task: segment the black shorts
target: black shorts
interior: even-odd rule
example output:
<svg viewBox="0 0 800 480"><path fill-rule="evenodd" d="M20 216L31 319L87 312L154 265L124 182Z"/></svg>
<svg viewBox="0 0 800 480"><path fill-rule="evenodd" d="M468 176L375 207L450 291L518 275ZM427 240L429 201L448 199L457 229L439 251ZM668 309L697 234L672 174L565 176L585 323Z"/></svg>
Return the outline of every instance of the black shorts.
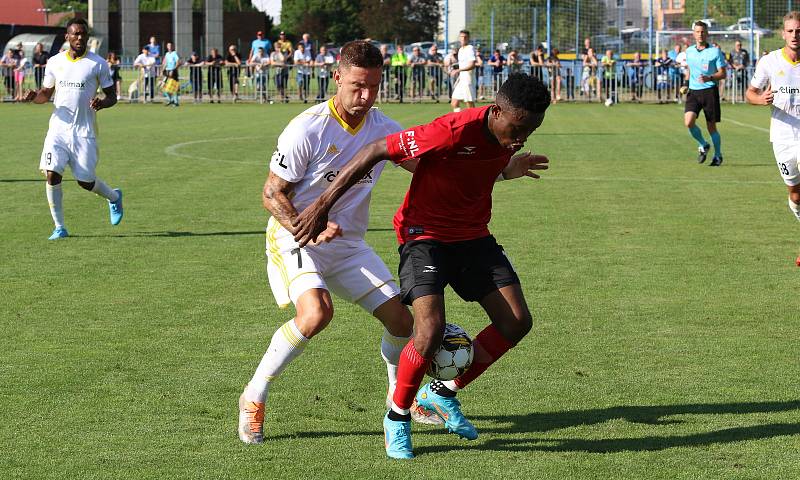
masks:
<svg viewBox="0 0 800 480"><path fill-rule="evenodd" d="M449 284L460 297L466 301L480 301L488 294L502 287L520 283L519 278L505 254L502 246L498 245L494 237L490 235L482 238L459 242L447 243L434 240L412 240L399 247L400 258L399 273L402 301L409 306L417 298L428 295L443 295L445 286Z"/></svg>
<svg viewBox="0 0 800 480"><path fill-rule="evenodd" d="M698 90L689 90L686 100L685 107L685 112L693 112L698 115L701 110L703 111L707 121L721 122L721 108L718 88L715 85L714 87Z"/></svg>

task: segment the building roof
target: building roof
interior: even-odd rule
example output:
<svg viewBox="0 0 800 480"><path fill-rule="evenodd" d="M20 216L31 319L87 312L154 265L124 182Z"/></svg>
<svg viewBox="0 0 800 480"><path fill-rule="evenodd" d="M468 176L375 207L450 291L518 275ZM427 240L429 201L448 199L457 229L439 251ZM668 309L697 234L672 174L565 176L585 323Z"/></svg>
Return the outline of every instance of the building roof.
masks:
<svg viewBox="0 0 800 480"><path fill-rule="evenodd" d="M15 0L11 2L4 2L5 5L0 10L0 24L30 25L35 26L48 26L47 20L52 20L54 15L45 15L43 1L41 0Z"/></svg>

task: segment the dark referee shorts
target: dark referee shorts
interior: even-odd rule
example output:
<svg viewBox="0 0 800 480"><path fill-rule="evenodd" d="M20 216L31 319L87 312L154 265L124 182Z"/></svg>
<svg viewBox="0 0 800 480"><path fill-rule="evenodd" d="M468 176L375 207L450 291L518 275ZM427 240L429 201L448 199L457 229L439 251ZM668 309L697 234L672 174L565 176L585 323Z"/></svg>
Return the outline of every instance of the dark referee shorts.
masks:
<svg viewBox="0 0 800 480"><path fill-rule="evenodd" d="M466 301L480 301L490 293L502 287L521 283L505 253L492 235L477 239L450 243L433 240L412 240L399 247L400 259L399 272L402 300L404 304L411 305L416 298L429 295L443 295L445 286L449 284L460 297Z"/></svg>
<svg viewBox="0 0 800 480"><path fill-rule="evenodd" d="M698 90L689 90L686 100L685 107L685 112L693 112L699 116L699 112L702 110L707 121L721 122L721 112L719 90L715 85L714 87Z"/></svg>

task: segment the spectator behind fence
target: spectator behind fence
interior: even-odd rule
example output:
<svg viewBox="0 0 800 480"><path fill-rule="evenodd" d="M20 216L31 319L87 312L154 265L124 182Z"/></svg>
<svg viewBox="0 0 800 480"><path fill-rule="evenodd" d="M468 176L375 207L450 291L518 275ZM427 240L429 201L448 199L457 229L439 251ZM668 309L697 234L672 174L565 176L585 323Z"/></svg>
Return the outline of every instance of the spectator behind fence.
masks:
<svg viewBox="0 0 800 480"><path fill-rule="evenodd" d="M151 36L148 43L144 47L147 51L147 55L154 59L155 64L161 64L161 52L160 45L156 41L156 37Z"/></svg>
<svg viewBox="0 0 800 480"><path fill-rule="evenodd" d="M274 50L270 55L270 64L273 69L276 87L277 91L284 103L288 103L288 97L286 94L286 88L288 81L288 71L289 69L286 63L286 57L282 50L282 47L277 41L274 46Z"/></svg>
<svg viewBox="0 0 800 480"><path fill-rule="evenodd" d="M23 49L18 49L18 57L14 71L15 91L15 95L14 97L15 101L22 101L24 98L24 80L26 73L26 71L30 63L29 59L25 55Z"/></svg>
<svg viewBox="0 0 800 480"><path fill-rule="evenodd" d="M329 85L330 77L336 61L333 55L328 51L326 45L319 46L319 52L314 62L317 68L318 88L318 93L316 99L319 102L324 101L327 96L327 90Z"/></svg>
<svg viewBox="0 0 800 480"><path fill-rule="evenodd" d="M203 59L196 52L192 52L191 56L187 59L186 63L189 68L189 75L191 88L193 93L194 103L202 103L203 95L203 78L202 67L204 63Z"/></svg>
<svg viewBox="0 0 800 480"><path fill-rule="evenodd" d="M600 96L601 98L605 97L605 106L611 106L616 100L617 84L616 77L616 61L612 49L607 49L605 55L602 57L600 62L603 69L603 79Z"/></svg>
<svg viewBox="0 0 800 480"><path fill-rule="evenodd" d="M500 86L503 82L503 74L506 63L506 57L502 55L500 50L496 48L488 63L492 68L492 93L497 92Z"/></svg>
<svg viewBox="0 0 800 480"><path fill-rule="evenodd" d="M724 78L717 81L717 86L720 98L720 101L725 101L725 87L726 79ZM711 46L718 49L723 59L725 59L726 65L727 65L729 61L728 57L717 42L710 42Z"/></svg>
<svg viewBox="0 0 800 480"><path fill-rule="evenodd" d="M530 74L543 81L543 69L546 62L545 54L543 46L539 44L530 54L529 62L531 67ZM508 66L509 64L509 73L519 73L521 70L521 60L515 50L513 50L509 55ZM512 62L512 53L514 57Z"/></svg>
<svg viewBox="0 0 800 480"><path fill-rule="evenodd" d="M458 60L457 56L458 48L453 47L448 54L444 59L444 69L447 74L448 98L452 96L453 87L454 85L456 76L454 75L454 71L458 70Z"/></svg>
<svg viewBox="0 0 800 480"><path fill-rule="evenodd" d="M443 63L444 59L441 53L438 52L438 46L434 43L430 48L427 55L428 62L429 91L431 99L438 103L439 101L439 95L441 95L443 83L443 70L444 66Z"/></svg>
<svg viewBox="0 0 800 480"><path fill-rule="evenodd" d="M210 103L214 103L213 96L216 91L217 103L221 103L221 92L223 88L222 71L222 66L225 62L223 57L217 48L212 48L209 55L206 60L205 65L208 66L208 92L210 99Z"/></svg>
<svg viewBox="0 0 800 480"><path fill-rule="evenodd" d="M641 99L643 95L644 83L644 70L645 64L642 60L641 53L637 51L634 53L634 57L632 61L628 62L627 66L628 70L631 93L631 101L641 103Z"/></svg>
<svg viewBox="0 0 800 480"><path fill-rule="evenodd" d="M404 92L406 84L406 66L408 62L408 58L404 51L403 44L398 43L396 46L396 50L391 59L391 64L395 80L395 99L402 103L404 98Z"/></svg>
<svg viewBox="0 0 800 480"><path fill-rule="evenodd" d="M34 49L33 59L34 77L37 90L41 89L42 81L44 77L45 68L50 55L44 51L44 47L42 43L37 43Z"/></svg>
<svg viewBox="0 0 800 480"><path fill-rule="evenodd" d="M383 102L388 100L390 94L391 82L390 84L391 76L391 54L388 53L388 45L384 44L381 44L379 49L383 58L382 79L380 95L381 95L380 100Z"/></svg>
<svg viewBox="0 0 800 480"><path fill-rule="evenodd" d="M15 78L14 71L17 64L17 60L15 56L15 51L13 48L9 48L4 56L0 60L0 66L4 79L4 83L6 88L7 96L13 99L15 94Z"/></svg>
<svg viewBox="0 0 800 480"><path fill-rule="evenodd" d="M303 33L301 39L298 43L298 44L302 44L304 48L304 51L310 55L312 55L314 51L313 44L311 40L310 39L310 34L308 33Z"/></svg>
<svg viewBox="0 0 800 480"><path fill-rule="evenodd" d="M599 83L597 77L598 62L593 48L589 47L586 54L583 59L582 64L581 87L581 91L587 98L587 100L591 100L593 94L599 98Z"/></svg>
<svg viewBox="0 0 800 480"><path fill-rule="evenodd" d="M115 52L109 50L106 60L109 66L110 71L112 80L115 86L115 90L118 100L121 96L121 88L122 78L120 72L120 60L117 56Z"/></svg>
<svg viewBox="0 0 800 480"><path fill-rule="evenodd" d="M264 37L263 31L256 31L256 39L252 40L250 50L248 55L247 64L254 64L253 57L259 52L259 48L263 48L263 52L271 52L272 48L272 42Z"/></svg>
<svg viewBox="0 0 800 480"><path fill-rule="evenodd" d="M551 98L551 103L556 103L561 100L561 84L562 80L561 71L561 66L559 56L559 49L553 48L549 57L545 63L546 69L547 67L550 86Z"/></svg>
<svg viewBox="0 0 800 480"><path fill-rule="evenodd" d="M669 80L671 90L673 91L675 100L679 102L680 95L679 88L683 81L683 75L680 62L677 60L681 52L681 45L675 44L673 48L668 53L668 57L672 60L669 72L670 77Z"/></svg>
<svg viewBox="0 0 800 480"><path fill-rule="evenodd" d="M149 97L150 102L154 101L155 83L156 74L155 69L156 58L150 55L147 46L144 46L140 55L135 58L133 65L140 69L139 76L142 87L140 92L143 96L143 101L147 102Z"/></svg>
<svg viewBox="0 0 800 480"><path fill-rule="evenodd" d="M587 38L584 38L584 44L581 53L580 59L583 60L587 55L590 48L591 50L591 40L589 37L585 37Z"/></svg>
<svg viewBox="0 0 800 480"><path fill-rule="evenodd" d="M675 62L678 66L679 78L678 83L675 84L677 93L677 100L679 104L681 102L680 97L680 88L683 84L685 79L688 72L687 58L686 55L687 45L682 45L684 46L678 48L681 50L677 54ZM688 83L687 86L688 89Z"/></svg>
<svg viewBox="0 0 800 480"><path fill-rule="evenodd" d="M269 82L269 71L270 59L263 47L258 47L257 51L252 57L248 66L253 69L253 75L255 80L256 94L261 102L270 101L268 90Z"/></svg>
<svg viewBox="0 0 800 480"><path fill-rule="evenodd" d="M277 41L276 39L275 45L279 50L283 54L285 63L290 64L292 60L291 59L294 50L291 42L287 39L284 31L279 32L279 37Z"/></svg>
<svg viewBox="0 0 800 480"><path fill-rule="evenodd" d="M408 59L408 64L411 68L412 77L411 94L412 102L420 102L424 92L425 78L425 65L427 64L427 60L424 55L423 55L419 46L414 46L411 55Z"/></svg>
<svg viewBox="0 0 800 480"><path fill-rule="evenodd" d="M235 45L230 45L228 48L228 52L225 61L225 65L227 68L228 79L230 92L233 96L233 102L235 103L239 101L239 85L240 67L242 63L240 56Z"/></svg>
<svg viewBox="0 0 800 480"><path fill-rule="evenodd" d="M734 49L730 52L729 64L733 71L733 86L735 99L740 100L744 99L747 88L748 81L747 74L747 68L750 62L748 51L742 48L742 42L737 40L734 45Z"/></svg>
<svg viewBox="0 0 800 480"><path fill-rule="evenodd" d="M305 49L305 44L302 42L298 42L297 47L293 55L296 77L296 81L299 99L303 101L303 103L308 103L308 98L309 86L311 75L310 65L312 62L311 53Z"/></svg>
<svg viewBox="0 0 800 480"><path fill-rule="evenodd" d="M656 77L656 86L657 96L659 104L667 102L672 98L673 83L671 78L674 67L674 61L669 55L666 49L662 49L659 56L654 62ZM664 98L662 101L662 95Z"/></svg>
<svg viewBox="0 0 800 480"><path fill-rule="evenodd" d="M178 53L174 49L172 42L167 42L166 47L167 52L164 56L162 72L164 79L164 93L168 100L167 106L171 105L174 107L179 107L179 68L182 63L181 59Z"/></svg>
<svg viewBox="0 0 800 480"><path fill-rule="evenodd" d="M478 100L485 100L484 75L485 62L481 52L480 45L475 46L475 59L476 57L475 70L476 84L478 92Z"/></svg>

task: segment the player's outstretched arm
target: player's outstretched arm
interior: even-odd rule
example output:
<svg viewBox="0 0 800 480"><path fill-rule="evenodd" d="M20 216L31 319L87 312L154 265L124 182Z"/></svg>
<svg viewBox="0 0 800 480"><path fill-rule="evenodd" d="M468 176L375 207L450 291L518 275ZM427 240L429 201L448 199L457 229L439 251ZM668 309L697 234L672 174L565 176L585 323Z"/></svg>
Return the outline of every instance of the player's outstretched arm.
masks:
<svg viewBox="0 0 800 480"><path fill-rule="evenodd" d="M545 170L549 168L549 160L546 156L540 155L535 155L530 152L526 152L512 157L502 173L504 180L508 180L527 176L536 179L541 177L534 171Z"/></svg>
<svg viewBox="0 0 800 480"><path fill-rule="evenodd" d="M98 111L105 108L109 108L113 106L117 103L117 99L115 87L114 85L107 87L102 90L106 98L102 98L97 97L93 98L90 105L93 110Z"/></svg>
<svg viewBox="0 0 800 480"><path fill-rule="evenodd" d="M293 221L291 230L295 239L301 248L316 238L328 228L328 213L337 200L353 185L366 175L380 161L390 158L385 137L367 145L358 151L355 155L341 171L334 181L316 201L310 205L299 215Z"/></svg>
<svg viewBox="0 0 800 480"><path fill-rule="evenodd" d="M756 88L752 86L749 86L746 92L745 96L748 103L755 105L772 105L774 97L774 92L769 88L762 90Z"/></svg>
<svg viewBox="0 0 800 480"><path fill-rule="evenodd" d="M40 90L36 91L32 90L28 90L23 98L22 102L31 102L37 104L41 104L49 102L54 92L55 88L42 87Z"/></svg>

